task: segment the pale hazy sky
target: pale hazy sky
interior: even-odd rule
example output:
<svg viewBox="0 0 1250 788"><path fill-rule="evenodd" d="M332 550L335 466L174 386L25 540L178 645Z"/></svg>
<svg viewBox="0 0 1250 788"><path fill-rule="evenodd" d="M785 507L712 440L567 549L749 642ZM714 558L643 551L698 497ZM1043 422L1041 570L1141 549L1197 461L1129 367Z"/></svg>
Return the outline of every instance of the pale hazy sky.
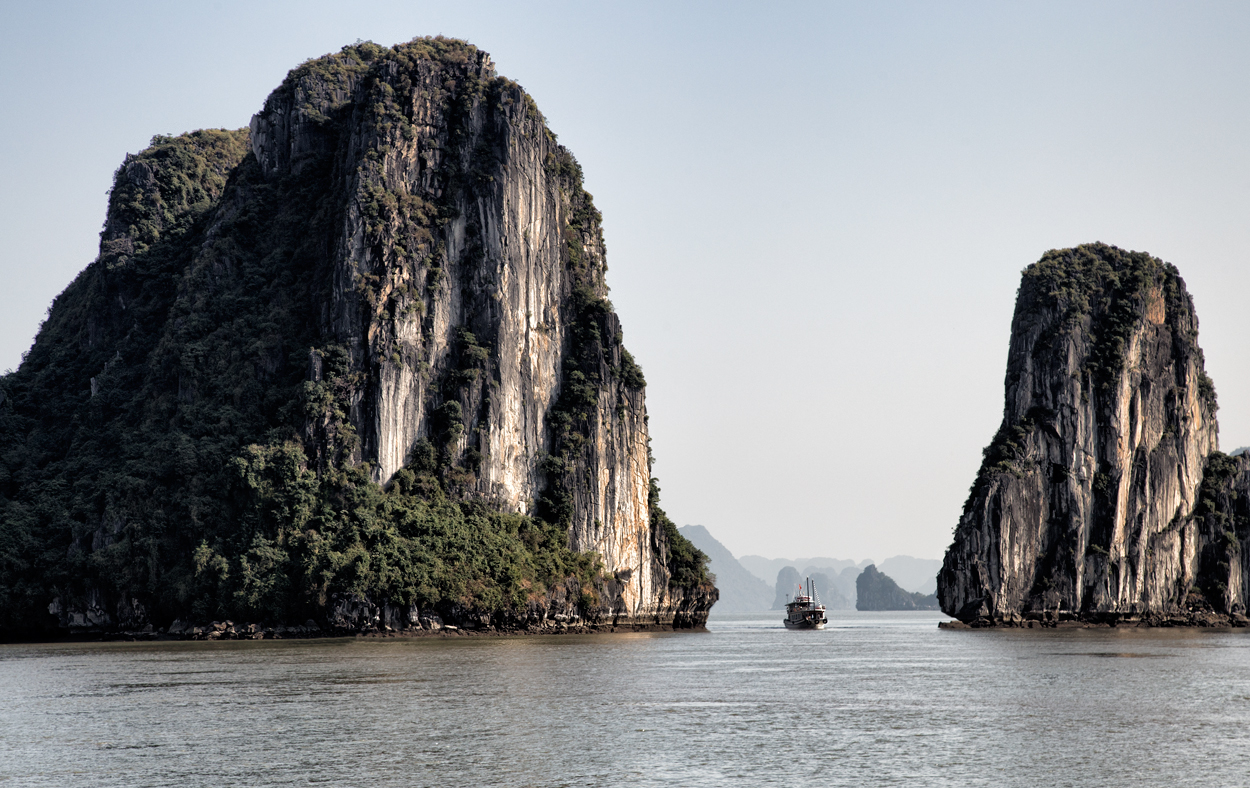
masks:
<svg viewBox="0 0 1250 788"><path fill-rule="evenodd" d="M51 300L94 256L113 170L155 134L244 125L290 68L360 38L388 45L431 33L464 38L492 54L500 73L521 83L580 162L604 219L612 293L630 347L646 371L653 443L665 507L678 524L702 523L736 555L940 558L988 441L1000 421L1009 324L1020 271L1048 249L1098 240L1161 257L1179 266L1197 305L1208 369L1219 391L1222 448L1250 444L1250 320L1243 305L1250 290L1250 154L1250 4L1193 2L897 3L427 3L0 3L0 282L0 370L17 366Z"/></svg>

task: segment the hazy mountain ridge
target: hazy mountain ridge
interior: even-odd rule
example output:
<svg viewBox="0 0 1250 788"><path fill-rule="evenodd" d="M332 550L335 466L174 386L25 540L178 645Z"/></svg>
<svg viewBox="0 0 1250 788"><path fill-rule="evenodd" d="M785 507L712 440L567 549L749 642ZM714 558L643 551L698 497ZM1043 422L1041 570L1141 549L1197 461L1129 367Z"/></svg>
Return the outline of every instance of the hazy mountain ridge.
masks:
<svg viewBox="0 0 1250 788"><path fill-rule="evenodd" d="M715 608L717 613L738 612L756 612L768 609L773 595L773 587L748 572L719 541L714 538L706 528L700 525L686 525L679 529L682 535L709 557L708 569L714 576L719 595Z"/></svg>
<svg viewBox="0 0 1250 788"><path fill-rule="evenodd" d="M764 579L763 572L768 574L767 582L775 582L776 574L784 567L791 566L804 572L812 571L825 573L832 577L840 577L847 568L854 568L861 571L869 565L876 564L881 571L885 571L897 580L902 587L911 592L932 593L936 588L936 575L942 564L940 559L921 559L903 555L894 556L878 563L869 558L856 562L851 560L822 557L791 559L780 558L770 559L755 555L747 555L738 559L740 564L758 578ZM853 585L848 598L854 600Z"/></svg>
<svg viewBox="0 0 1250 788"><path fill-rule="evenodd" d="M786 559L768 559L753 554L738 559L703 526L683 526L680 533L710 557L710 569L714 573L721 596L716 608L718 612L752 612L783 609L788 596L793 596L808 577L812 578L822 602L831 610L854 610L857 602L857 580L863 569L874 564L869 560L857 563L846 559L816 558L793 561ZM900 586L930 595L936 586L936 573L942 563L934 559L918 559L907 556L896 556L881 563L898 571L905 579ZM768 571L775 566L776 570L772 579L766 580L759 576L758 571Z"/></svg>
<svg viewBox="0 0 1250 788"><path fill-rule="evenodd" d="M849 586L853 593L856 574L860 571L854 567L846 567L841 573L832 576L810 567L801 573L792 566L788 565L779 570L775 586L775 593L771 607L774 610L783 610L788 602L797 594L806 593L809 579L817 598L829 610L854 610L855 602L853 594L848 597L845 591Z"/></svg>

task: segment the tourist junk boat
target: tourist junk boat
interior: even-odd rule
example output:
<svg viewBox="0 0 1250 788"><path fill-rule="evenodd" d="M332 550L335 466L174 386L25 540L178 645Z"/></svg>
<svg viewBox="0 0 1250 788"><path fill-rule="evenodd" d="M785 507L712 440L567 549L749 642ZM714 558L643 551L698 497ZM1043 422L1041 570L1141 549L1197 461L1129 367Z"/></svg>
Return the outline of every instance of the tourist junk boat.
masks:
<svg viewBox="0 0 1250 788"><path fill-rule="evenodd" d="M807 578L807 594L801 593L786 605L787 616L783 621L787 629L823 629L827 622L824 606L820 604L810 578Z"/></svg>

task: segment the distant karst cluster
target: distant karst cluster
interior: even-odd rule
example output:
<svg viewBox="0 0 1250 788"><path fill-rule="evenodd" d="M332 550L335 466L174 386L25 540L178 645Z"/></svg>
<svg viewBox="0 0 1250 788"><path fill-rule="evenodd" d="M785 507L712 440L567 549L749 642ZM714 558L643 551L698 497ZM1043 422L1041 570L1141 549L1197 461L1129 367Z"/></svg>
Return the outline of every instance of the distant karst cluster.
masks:
<svg viewBox="0 0 1250 788"><path fill-rule="evenodd" d="M904 591L893 579L879 571L873 564L864 569L856 579L857 595L857 610L938 610L939 606L935 595Z"/></svg>
<svg viewBox="0 0 1250 788"><path fill-rule="evenodd" d="M941 561L898 556L881 561L881 568L893 574L887 575L870 561L855 562L850 560L819 557L804 559L770 559L752 555L735 558L704 526L691 525L681 527L681 533L709 558L709 566L715 576L720 595L716 610L719 614L779 611L797 594L804 593L809 579L819 602L829 610L937 610L937 604L932 592ZM775 582L766 581L765 577L776 577ZM914 590L903 590L901 583Z"/></svg>

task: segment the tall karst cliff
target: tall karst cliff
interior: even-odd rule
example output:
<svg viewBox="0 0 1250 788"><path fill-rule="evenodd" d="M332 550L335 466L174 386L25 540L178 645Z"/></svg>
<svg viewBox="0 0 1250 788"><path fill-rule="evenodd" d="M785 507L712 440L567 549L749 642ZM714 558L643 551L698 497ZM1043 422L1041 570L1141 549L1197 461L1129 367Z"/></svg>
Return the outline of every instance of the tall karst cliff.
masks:
<svg viewBox="0 0 1250 788"><path fill-rule="evenodd" d="M0 588L9 629L48 627L47 607L64 627L131 627L181 617L313 618L343 627L414 626L433 615L519 627L561 621L688 626L701 624L715 596L698 554L663 515L652 475L642 373L625 347L607 292L601 223L572 154L558 144L528 94L496 74L486 53L452 39L419 39L390 49L363 43L295 68L245 129L160 138L118 169L98 259L60 296L20 369L0 380L4 528Z"/></svg>
<svg viewBox="0 0 1250 788"><path fill-rule="evenodd" d="M1175 267L1148 255L1094 244L1050 252L1024 271L1012 324L1003 423L988 448L939 576L938 595L944 612L978 624L1063 620L1172 622L1240 619L1247 603L1241 563L1250 530L1244 510L1248 463L1218 453L1215 387L1204 370L1193 303Z"/></svg>

